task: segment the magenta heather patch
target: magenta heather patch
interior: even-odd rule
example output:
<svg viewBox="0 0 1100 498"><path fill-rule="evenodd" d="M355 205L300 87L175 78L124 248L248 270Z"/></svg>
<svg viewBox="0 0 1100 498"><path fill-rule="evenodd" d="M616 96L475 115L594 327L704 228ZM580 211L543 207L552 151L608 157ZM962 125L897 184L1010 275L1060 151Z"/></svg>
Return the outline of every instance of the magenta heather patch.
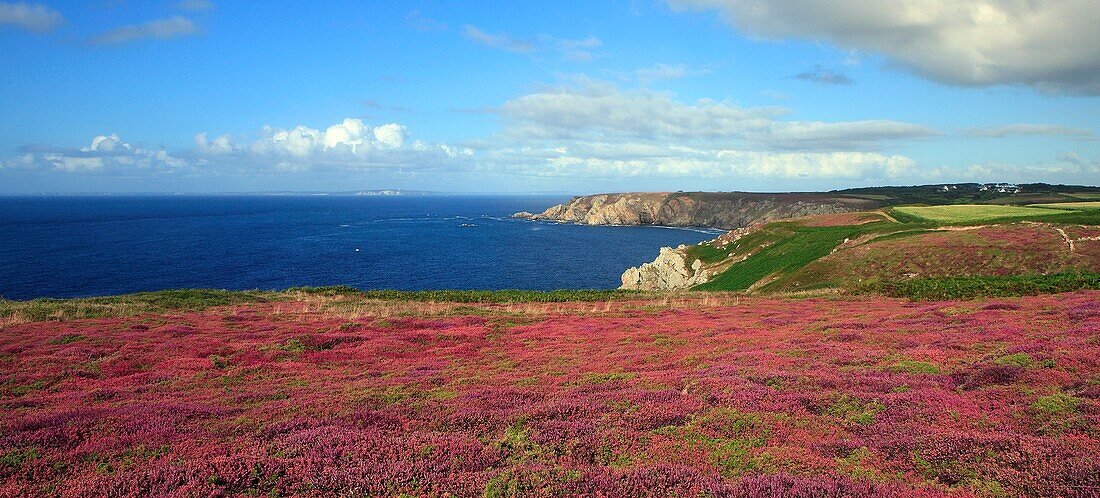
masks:
<svg viewBox="0 0 1100 498"><path fill-rule="evenodd" d="M1083 292L984 302L914 303L878 298L797 300L743 299L735 306L685 305L673 309L658 301L553 304L518 313L499 305L459 307L458 316L365 316L352 319L289 304L262 304L171 316L5 325L0 331L0 495L121 496L269 495L592 496L840 497L845 496L1085 496L1100 484L1100 360L1100 329L1091 324L1100 309L1100 292Z"/></svg>

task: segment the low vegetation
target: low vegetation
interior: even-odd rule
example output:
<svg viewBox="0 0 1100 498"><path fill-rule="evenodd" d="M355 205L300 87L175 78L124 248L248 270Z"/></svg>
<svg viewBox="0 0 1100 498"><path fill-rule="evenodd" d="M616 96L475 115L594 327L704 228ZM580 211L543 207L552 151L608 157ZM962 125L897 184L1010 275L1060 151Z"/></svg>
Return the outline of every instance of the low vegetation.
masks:
<svg viewBox="0 0 1100 498"><path fill-rule="evenodd" d="M817 218L776 222L752 229L736 240L722 239L690 247L686 251L688 265L699 259L713 276L695 289L704 291L801 292L832 288L853 292L882 291L891 295L927 299L962 297L1023 295L1099 288L1094 275L1100 272L1100 243L1088 227L1100 226L1100 210L1091 208L1098 203L1082 202L1036 206L984 205L903 206L890 208L873 217L843 224L817 222Z"/></svg>
<svg viewBox="0 0 1100 498"><path fill-rule="evenodd" d="M341 297L346 301L363 302L368 301L473 303L495 303L499 304L522 303L599 302L640 297L640 293L633 291L609 290L570 290L536 291L509 290L487 291L446 290L428 291L405 291L383 290L364 291L348 286L329 286L325 287L296 287L281 291L235 291L208 289L185 289L138 293L115 296L72 299L41 299L26 301L0 300L0 320L23 322L56 321L189 311L200 311L214 307L254 303L294 301L304 296L324 298Z"/></svg>
<svg viewBox="0 0 1100 498"><path fill-rule="evenodd" d="M1069 292L1085 289L1100 289L1100 274L1067 273L1050 275L970 276L914 279L892 281L884 284L874 289L889 296L909 298L915 300L937 300L970 299L980 297L1010 297Z"/></svg>
<svg viewBox="0 0 1100 498"><path fill-rule="evenodd" d="M875 296L798 300L746 297L712 306L702 295L686 305L670 305L667 296L592 302L540 303L542 314L500 315L498 302L467 302L443 316L418 314L424 301L364 299L348 288L315 288L230 298L224 307L189 298L160 303L192 309L72 320L0 324L0 496L551 496L874 497L1067 496L1100 483L1100 448L1095 415L1100 409L1100 344L1098 292L990 300L914 303ZM384 315L380 306L352 317L329 309L326 303L368 300L403 311Z"/></svg>
<svg viewBox="0 0 1100 498"><path fill-rule="evenodd" d="M209 289L179 289L137 293L115 296L74 299L39 299L28 301L15 301L0 299L0 319L15 319L25 321L59 320L133 315L174 311L198 311L217 306L263 302L285 298L273 292L251 291L233 291Z"/></svg>
<svg viewBox="0 0 1100 498"><path fill-rule="evenodd" d="M697 287L698 290L746 290L767 276L781 276L790 273L828 254L844 241L869 233L880 231L893 224L882 222L834 227L809 227L790 222L774 224L770 230L760 233L772 235L772 237L763 236L758 239L747 237L734 246L733 256L739 252L751 256L730 266L727 270L708 282Z"/></svg>
<svg viewBox="0 0 1100 498"><path fill-rule="evenodd" d="M1077 210L1095 210L1100 209L1100 201L1092 201L1090 202L1077 202L1069 203L1047 204L1041 204L1031 205L1035 207L1066 210L1064 209Z"/></svg>
<svg viewBox="0 0 1100 498"><path fill-rule="evenodd" d="M1060 214L1061 210L1035 207L996 205L949 205L947 206L905 206L892 208L896 212L900 212L922 220L944 224L971 223L1017 218L1027 218L1039 216L1047 216L1055 214Z"/></svg>

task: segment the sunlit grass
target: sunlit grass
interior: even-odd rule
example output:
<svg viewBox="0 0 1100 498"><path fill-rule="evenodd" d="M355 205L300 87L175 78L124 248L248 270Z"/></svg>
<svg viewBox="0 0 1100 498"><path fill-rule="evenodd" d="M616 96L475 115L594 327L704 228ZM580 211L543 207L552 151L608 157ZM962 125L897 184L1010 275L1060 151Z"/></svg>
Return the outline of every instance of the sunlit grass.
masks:
<svg viewBox="0 0 1100 498"><path fill-rule="evenodd" d="M995 205L949 205L945 206L927 206L923 207L911 206L897 207L893 210L925 220L943 223L962 223L988 221L1010 218L1022 218L1060 214L1065 211L1057 209Z"/></svg>
<svg viewBox="0 0 1100 498"><path fill-rule="evenodd" d="M1100 201L1092 201L1090 202L1076 202L1066 203L1044 204L1039 204L1029 205L1032 207L1053 209L1086 210L1100 210Z"/></svg>

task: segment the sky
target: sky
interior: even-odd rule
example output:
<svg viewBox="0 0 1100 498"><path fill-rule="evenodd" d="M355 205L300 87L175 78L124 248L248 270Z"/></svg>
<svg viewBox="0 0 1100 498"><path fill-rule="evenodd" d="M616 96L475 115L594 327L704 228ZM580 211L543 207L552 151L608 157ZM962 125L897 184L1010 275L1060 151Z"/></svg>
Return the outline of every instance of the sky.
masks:
<svg viewBox="0 0 1100 498"><path fill-rule="evenodd" d="M980 182L1100 184L1100 29L1100 4L1093 0L798 0L416 1L51 0L0 4L0 193L344 191L392 189L498 193L710 190L805 191L864 186Z"/></svg>

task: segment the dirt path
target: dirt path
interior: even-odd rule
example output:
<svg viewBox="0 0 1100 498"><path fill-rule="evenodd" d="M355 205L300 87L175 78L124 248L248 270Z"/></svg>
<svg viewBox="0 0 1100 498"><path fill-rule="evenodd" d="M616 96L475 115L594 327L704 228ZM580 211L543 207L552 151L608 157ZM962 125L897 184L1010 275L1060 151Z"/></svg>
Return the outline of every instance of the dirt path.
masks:
<svg viewBox="0 0 1100 498"><path fill-rule="evenodd" d="M970 226L941 226L931 229L938 231L964 231L975 230L989 227L991 225L974 225Z"/></svg>
<svg viewBox="0 0 1100 498"><path fill-rule="evenodd" d="M1061 228L1057 227L1053 227L1062 237L1065 243L1067 244L1069 252L1073 253L1075 250L1074 240L1070 238L1066 232Z"/></svg>
<svg viewBox="0 0 1100 498"><path fill-rule="evenodd" d="M876 212L891 222L900 224L900 222L890 215L884 210Z"/></svg>

